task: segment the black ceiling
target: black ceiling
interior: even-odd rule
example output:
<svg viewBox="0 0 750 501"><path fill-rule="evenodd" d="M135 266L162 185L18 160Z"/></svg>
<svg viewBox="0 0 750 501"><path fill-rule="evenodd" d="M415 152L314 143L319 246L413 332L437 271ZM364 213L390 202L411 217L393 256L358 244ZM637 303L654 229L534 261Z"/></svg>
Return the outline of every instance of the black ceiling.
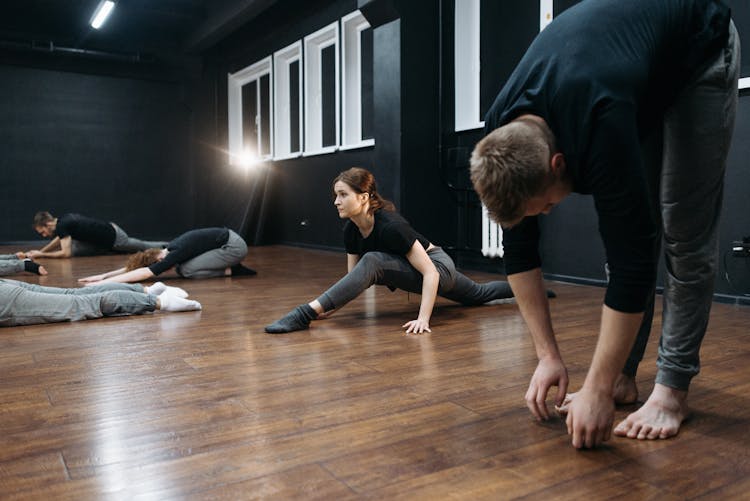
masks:
<svg viewBox="0 0 750 501"><path fill-rule="evenodd" d="M20 48L52 46L92 51L109 51L123 53L197 53L209 47L270 6L276 0L117 0L116 6L109 19L101 29L95 30L89 26L89 21L100 0L1 0L0 5L0 43L6 49L14 45Z"/></svg>

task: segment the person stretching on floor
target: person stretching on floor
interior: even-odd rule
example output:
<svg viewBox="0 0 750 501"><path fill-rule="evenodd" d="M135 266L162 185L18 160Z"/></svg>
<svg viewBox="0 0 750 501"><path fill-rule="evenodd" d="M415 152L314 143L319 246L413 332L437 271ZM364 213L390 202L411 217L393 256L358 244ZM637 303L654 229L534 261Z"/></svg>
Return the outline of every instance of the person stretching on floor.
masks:
<svg viewBox="0 0 750 501"><path fill-rule="evenodd" d="M0 254L0 276L10 275L22 272L27 272L39 275L47 275L47 270L41 265L26 257L24 252L20 252L13 254Z"/></svg>
<svg viewBox="0 0 750 501"><path fill-rule="evenodd" d="M429 322L437 294L465 305L479 305L493 300L511 298L513 294L507 282L498 280L479 285L456 270L453 260L440 248L415 231L403 217L396 212L393 204L378 193L374 176L364 168L355 167L344 171L336 177L333 184L334 202L340 218L348 220L344 228L344 237L347 256L348 273L314 301L299 306L272 324L265 327L266 332L275 334L307 329L311 321L342 307L373 284L422 294L418 318L403 324L407 334L431 332Z"/></svg>
<svg viewBox="0 0 750 501"><path fill-rule="evenodd" d="M112 252L125 253L130 253L156 247L163 247L167 242L155 241L145 241L131 237L117 224L74 213L64 214L58 218L45 211L40 211L35 214L32 226L37 233L46 238L53 238L43 249L26 251L26 256L32 258L66 258L82 256L104 255Z"/></svg>
<svg viewBox="0 0 750 501"><path fill-rule="evenodd" d="M175 312L201 310L201 303L186 299L188 294L182 289L157 282L150 286L112 283L80 288L68 288L46 287L8 279L0 279L0 326L4 327L84 320L104 317L136 315L159 310Z"/></svg>
<svg viewBox="0 0 750 501"><path fill-rule="evenodd" d="M103 282L116 282L125 283L138 282L152 278L173 268L181 278L205 278L225 276L256 275L255 271L242 265L241 262L247 254L247 245L239 235L230 229L217 227L191 230L181 235L168 243L166 249L150 249L134 254L129 258L126 266L109 272L78 279L82 283L91 284Z"/></svg>

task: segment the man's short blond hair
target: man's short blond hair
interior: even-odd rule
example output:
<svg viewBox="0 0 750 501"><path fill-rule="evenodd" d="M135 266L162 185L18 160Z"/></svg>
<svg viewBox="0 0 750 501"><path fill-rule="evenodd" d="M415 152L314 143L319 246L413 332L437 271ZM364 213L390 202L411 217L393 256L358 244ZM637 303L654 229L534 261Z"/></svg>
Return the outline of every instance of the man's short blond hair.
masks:
<svg viewBox="0 0 750 501"><path fill-rule="evenodd" d="M471 155L470 164L471 179L475 189L493 220L506 227L513 226L522 220L525 214L526 204L529 199L542 193L553 181L549 166L551 157L555 150L554 137L549 128L530 119L517 119L495 130L482 139L475 147Z"/></svg>

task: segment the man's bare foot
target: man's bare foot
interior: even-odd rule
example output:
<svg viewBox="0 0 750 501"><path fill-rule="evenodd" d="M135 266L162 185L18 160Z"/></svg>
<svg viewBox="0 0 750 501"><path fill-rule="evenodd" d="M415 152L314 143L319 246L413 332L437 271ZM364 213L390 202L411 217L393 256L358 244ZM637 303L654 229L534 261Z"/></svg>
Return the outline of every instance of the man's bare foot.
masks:
<svg viewBox="0 0 750 501"><path fill-rule="evenodd" d="M45 266L40 265L39 268L38 273L43 276L48 274L47 270L43 267Z"/></svg>
<svg viewBox="0 0 750 501"><path fill-rule="evenodd" d="M616 379L613 390L614 401L616 405L625 405L635 403L638 397L638 390L634 378L621 373ZM570 404L577 393L567 393L561 406L555 406L556 411L561 415L566 415Z"/></svg>
<svg viewBox="0 0 750 501"><path fill-rule="evenodd" d="M630 415L615 427L614 434L618 436L642 440L664 439L677 435L681 424L690 414L687 404L687 391L677 390L657 383L645 404L635 412Z"/></svg>

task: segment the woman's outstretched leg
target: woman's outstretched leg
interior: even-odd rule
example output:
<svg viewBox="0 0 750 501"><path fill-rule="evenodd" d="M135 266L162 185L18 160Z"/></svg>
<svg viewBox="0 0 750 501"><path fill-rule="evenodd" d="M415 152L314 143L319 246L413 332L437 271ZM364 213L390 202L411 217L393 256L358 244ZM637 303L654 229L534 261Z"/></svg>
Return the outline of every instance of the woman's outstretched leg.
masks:
<svg viewBox="0 0 750 501"><path fill-rule="evenodd" d="M341 308L375 283L414 292L421 291L422 276L405 258L387 253L377 252L369 252L364 254L355 267L335 284L315 300L307 304L300 305L272 324L265 327L265 331L269 333L284 333L307 329L311 321L317 318L320 314Z"/></svg>
<svg viewBox="0 0 750 501"><path fill-rule="evenodd" d="M451 300L467 306L480 305L495 300L512 298L514 296L509 284L504 281L492 281L484 283L479 283L475 282L459 272L456 272L454 285L452 289L439 295Z"/></svg>

